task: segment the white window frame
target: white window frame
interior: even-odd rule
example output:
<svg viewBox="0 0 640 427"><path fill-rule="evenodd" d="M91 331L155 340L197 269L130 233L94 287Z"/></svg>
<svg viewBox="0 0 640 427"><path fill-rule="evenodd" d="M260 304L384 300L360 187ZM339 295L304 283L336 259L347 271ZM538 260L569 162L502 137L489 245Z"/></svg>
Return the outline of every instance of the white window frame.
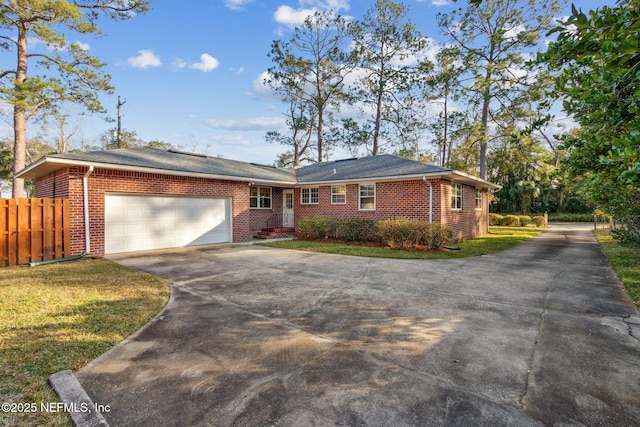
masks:
<svg viewBox="0 0 640 427"><path fill-rule="evenodd" d="M346 185L331 185L331 205L342 205L346 204Z"/></svg>
<svg viewBox="0 0 640 427"><path fill-rule="evenodd" d="M319 202L319 187L307 187L301 188L300 199L301 205L317 205ZM315 199L313 196L315 192Z"/></svg>
<svg viewBox="0 0 640 427"><path fill-rule="evenodd" d="M376 183L363 183L359 184L358 193L358 209L361 211L376 211ZM373 208L363 208L363 199L368 199L373 197ZM368 194L363 196L362 191L364 187L373 187L373 195Z"/></svg>
<svg viewBox="0 0 640 427"><path fill-rule="evenodd" d="M252 186L250 188L250 209L272 209L272 197L273 195L271 187L264 187ZM268 190L269 194L268 196L261 196L262 190ZM256 206L251 206L252 199L255 200ZM254 197L251 193L255 188L256 194ZM267 199L269 202L269 206L265 206L265 202Z"/></svg>
<svg viewBox="0 0 640 427"><path fill-rule="evenodd" d="M476 188L476 197L475 208L478 212L479 211L483 210L483 193L482 189Z"/></svg>
<svg viewBox="0 0 640 427"><path fill-rule="evenodd" d="M463 189L462 184L453 182L451 184L451 210L456 211L461 211L463 206L463 199L462 201Z"/></svg>

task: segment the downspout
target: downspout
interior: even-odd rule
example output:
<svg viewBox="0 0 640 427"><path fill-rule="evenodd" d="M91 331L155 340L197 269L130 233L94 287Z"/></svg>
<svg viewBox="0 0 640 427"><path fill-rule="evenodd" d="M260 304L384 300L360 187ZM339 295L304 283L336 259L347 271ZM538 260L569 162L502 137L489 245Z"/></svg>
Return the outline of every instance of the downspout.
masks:
<svg viewBox="0 0 640 427"><path fill-rule="evenodd" d="M88 177L92 174L94 170L94 166L90 164L88 171L83 177L83 190L84 212L85 240L85 252L86 254L90 253L90 238L89 215L89 208L88 181Z"/></svg>
<svg viewBox="0 0 640 427"><path fill-rule="evenodd" d="M433 223L433 187L432 183L428 180L427 180L426 176L423 176L423 181L429 185L429 223Z"/></svg>
<svg viewBox="0 0 640 427"><path fill-rule="evenodd" d="M90 250L89 222L88 199L88 177L94 172L94 166L90 164L88 171L83 177L83 191L85 238L85 251L78 255L70 257L55 259L29 263L30 267L33 267L61 262L77 260L82 258L88 254ZM54 184L55 186L55 179Z"/></svg>

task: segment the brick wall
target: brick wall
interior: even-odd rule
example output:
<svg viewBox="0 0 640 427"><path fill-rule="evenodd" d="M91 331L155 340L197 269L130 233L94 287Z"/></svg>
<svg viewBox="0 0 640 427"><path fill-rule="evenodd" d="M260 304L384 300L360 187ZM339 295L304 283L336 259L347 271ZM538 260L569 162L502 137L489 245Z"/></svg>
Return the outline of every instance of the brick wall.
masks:
<svg viewBox="0 0 640 427"><path fill-rule="evenodd" d="M238 242L251 240L249 200L249 188L248 183L187 177L180 177L157 174L97 169L88 178L91 246L91 255L104 256L104 211L105 193L156 194L208 197L230 197L232 202L233 241ZM36 180L36 194L50 194L54 197L66 197L70 198L72 254L80 254L85 248L83 196L82 179L88 168L83 167L70 167L56 172L55 180L52 173ZM67 192L61 190L66 187L62 181L66 181ZM55 193L53 190L55 181Z"/></svg>
<svg viewBox="0 0 640 427"><path fill-rule="evenodd" d="M304 216L321 216L339 219L352 218L365 218L379 220L388 218L401 217L428 221L429 217L429 185L422 180L407 180L403 181L383 182L376 183L376 210L359 210L359 184L346 184L346 204L331 205L331 185L319 185L319 200L317 205L302 205L300 199L301 189L297 188L294 195L296 224ZM433 222L439 221L440 197L440 188L437 180L430 180L434 186L433 190L434 212Z"/></svg>
<svg viewBox="0 0 640 427"><path fill-rule="evenodd" d="M462 185L462 210L453 210L451 207L451 183L443 180L441 184L442 194L442 204L441 213L442 223L447 225L454 230L454 240L459 241L481 236L488 233L488 194L487 189L483 190L483 205L481 210L476 210L476 188L468 185Z"/></svg>
<svg viewBox="0 0 640 427"><path fill-rule="evenodd" d="M421 180L407 180L405 181L381 182L376 183L376 209L371 211L359 210L359 184L346 184L346 204L338 205L331 205L331 185L319 185L319 197L318 204L306 205L301 204L300 196L301 191L298 187L295 191L295 223L307 216L319 216L339 219L352 218L365 218L377 220L399 217L429 221L429 184ZM458 241L483 235L488 232L488 199L486 189L483 194L483 210L475 210L476 187L463 185L463 193L462 210L458 211L451 210L451 182L444 180L429 180L433 187L433 222L442 222L454 230L454 238Z"/></svg>
<svg viewBox="0 0 640 427"><path fill-rule="evenodd" d="M283 188L272 187L272 209L262 209L250 208L250 225L252 234L257 231L266 226L267 220L275 214L281 214L283 205Z"/></svg>

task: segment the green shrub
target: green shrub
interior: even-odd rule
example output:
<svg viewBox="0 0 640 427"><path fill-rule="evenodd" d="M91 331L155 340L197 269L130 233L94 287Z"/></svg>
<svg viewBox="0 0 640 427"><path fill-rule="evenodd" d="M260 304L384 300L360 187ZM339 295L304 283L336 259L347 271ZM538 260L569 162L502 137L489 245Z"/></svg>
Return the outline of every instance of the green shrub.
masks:
<svg viewBox="0 0 640 427"><path fill-rule="evenodd" d="M521 215L520 217L519 215L519 226L524 227L526 227L532 219L530 216L525 215Z"/></svg>
<svg viewBox="0 0 640 427"><path fill-rule="evenodd" d="M445 245L452 242L454 234L453 230L446 226L439 223L427 223L427 229L423 237L425 246L429 249L434 250L440 250Z"/></svg>
<svg viewBox="0 0 640 427"><path fill-rule="evenodd" d="M545 219L544 221L544 216L534 216L532 219L532 220L536 227L543 227L544 225Z"/></svg>
<svg viewBox="0 0 640 427"><path fill-rule="evenodd" d="M398 218L396 219L389 219L378 221L376 224L376 235L381 242L391 247L409 248L419 243L419 239L415 229L416 224L411 220Z"/></svg>
<svg viewBox="0 0 640 427"><path fill-rule="evenodd" d="M330 235L335 235L335 220L331 218L313 216L302 218L298 223L298 234L299 238L308 240L318 238L322 239Z"/></svg>
<svg viewBox="0 0 640 427"><path fill-rule="evenodd" d="M451 241L453 237L453 230L438 223L429 223L425 221L412 220L401 218L377 221L375 230L376 235L381 242L391 247L399 247L405 249L410 249L420 245L424 245L427 249L438 250Z"/></svg>
<svg viewBox="0 0 640 427"><path fill-rule="evenodd" d="M336 237L348 241L369 241L374 239L375 237L374 233L375 221L370 219L363 219L354 218L341 220L336 222Z"/></svg>
<svg viewBox="0 0 640 427"><path fill-rule="evenodd" d="M582 214L560 213L550 213L549 216L549 221L566 222L594 222L594 214Z"/></svg>
<svg viewBox="0 0 640 427"><path fill-rule="evenodd" d="M509 226L516 227L520 225L520 221L518 216L516 215L506 215L501 221L501 226Z"/></svg>
<svg viewBox="0 0 640 427"><path fill-rule="evenodd" d="M501 225L501 223L504 217L502 215L495 213L490 213L489 216L489 225L492 226L497 226Z"/></svg>

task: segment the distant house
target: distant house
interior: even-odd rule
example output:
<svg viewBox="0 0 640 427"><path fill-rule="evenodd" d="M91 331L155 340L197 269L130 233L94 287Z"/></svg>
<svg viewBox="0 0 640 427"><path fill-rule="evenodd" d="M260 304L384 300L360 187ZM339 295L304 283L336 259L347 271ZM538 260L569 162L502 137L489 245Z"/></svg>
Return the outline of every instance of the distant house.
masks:
<svg viewBox="0 0 640 427"><path fill-rule="evenodd" d="M499 186L467 174L390 155L382 155L325 162L293 169L282 169L264 165L154 148L135 148L45 156L17 174L22 178L33 178L36 182L35 197L69 198L71 207L72 253L78 254L86 250L93 255L216 243L249 241L263 228L292 232L301 218L309 216L380 219L402 217L442 223L454 229L457 241L479 236L488 232L488 192Z"/></svg>

